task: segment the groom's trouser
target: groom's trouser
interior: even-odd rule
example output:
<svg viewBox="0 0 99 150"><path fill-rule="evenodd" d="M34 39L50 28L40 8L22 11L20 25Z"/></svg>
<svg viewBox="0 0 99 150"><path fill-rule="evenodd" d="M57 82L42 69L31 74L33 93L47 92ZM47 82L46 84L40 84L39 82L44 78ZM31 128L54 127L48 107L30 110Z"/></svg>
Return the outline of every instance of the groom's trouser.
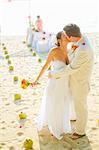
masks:
<svg viewBox="0 0 99 150"><path fill-rule="evenodd" d="M88 114L87 109L87 103L88 89L76 89L76 92L74 89L72 93L73 94L74 102L75 109L76 115L75 130L76 133L81 135L85 134L85 132L87 121Z"/></svg>

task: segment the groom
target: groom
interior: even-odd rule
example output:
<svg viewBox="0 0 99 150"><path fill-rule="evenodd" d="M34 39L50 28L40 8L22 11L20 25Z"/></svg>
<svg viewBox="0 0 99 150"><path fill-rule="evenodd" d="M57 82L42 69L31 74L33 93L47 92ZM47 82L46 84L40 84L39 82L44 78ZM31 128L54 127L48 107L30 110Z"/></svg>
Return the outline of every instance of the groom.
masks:
<svg viewBox="0 0 99 150"><path fill-rule="evenodd" d="M90 87L89 88L90 76L92 71L93 61L93 53L92 48L87 38L88 37L85 37L81 34L80 29L76 24L67 24L63 29L63 33L66 38L71 42L73 42L76 44L72 46L72 50L71 55L69 59L70 60L70 64L67 66L66 66L64 70L55 74L53 73L49 74L49 77L58 79L59 78L68 75L70 76L70 87L72 94L74 102L75 109L76 115L75 130L71 137L73 139L77 139L85 135L85 130L87 122L87 98Z"/></svg>

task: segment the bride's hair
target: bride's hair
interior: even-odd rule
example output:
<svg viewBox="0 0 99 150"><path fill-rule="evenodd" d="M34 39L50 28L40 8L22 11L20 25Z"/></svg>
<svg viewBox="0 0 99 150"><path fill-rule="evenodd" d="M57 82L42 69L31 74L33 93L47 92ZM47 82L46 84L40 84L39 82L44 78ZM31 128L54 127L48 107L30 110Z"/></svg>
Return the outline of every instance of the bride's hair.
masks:
<svg viewBox="0 0 99 150"><path fill-rule="evenodd" d="M59 40L61 39L62 31L58 32L56 35L57 43L55 43L59 48L60 45Z"/></svg>

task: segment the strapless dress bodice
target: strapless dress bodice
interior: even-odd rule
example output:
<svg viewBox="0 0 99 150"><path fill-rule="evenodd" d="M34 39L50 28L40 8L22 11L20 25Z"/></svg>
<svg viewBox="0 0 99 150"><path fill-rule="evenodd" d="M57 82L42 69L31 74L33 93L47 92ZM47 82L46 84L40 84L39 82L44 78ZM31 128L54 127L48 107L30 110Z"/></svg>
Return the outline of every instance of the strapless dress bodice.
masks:
<svg viewBox="0 0 99 150"><path fill-rule="evenodd" d="M65 66L66 68L66 64L62 61L58 60L54 60L56 61L53 61L51 67L51 71L58 72L58 71L62 71L64 68Z"/></svg>

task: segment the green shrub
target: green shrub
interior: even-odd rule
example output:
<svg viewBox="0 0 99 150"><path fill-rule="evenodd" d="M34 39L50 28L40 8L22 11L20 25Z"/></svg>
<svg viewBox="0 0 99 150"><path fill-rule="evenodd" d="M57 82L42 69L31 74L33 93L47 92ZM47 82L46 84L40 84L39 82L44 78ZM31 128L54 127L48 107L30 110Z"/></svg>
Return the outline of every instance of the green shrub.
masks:
<svg viewBox="0 0 99 150"><path fill-rule="evenodd" d="M39 57L38 62L41 63L42 61L41 57L40 59Z"/></svg>
<svg viewBox="0 0 99 150"><path fill-rule="evenodd" d="M36 56L36 52L33 52L33 56Z"/></svg>
<svg viewBox="0 0 99 150"><path fill-rule="evenodd" d="M8 55L6 55L5 58L8 59L11 57Z"/></svg>
<svg viewBox="0 0 99 150"><path fill-rule="evenodd" d="M4 53L5 55L8 54L8 51L5 51Z"/></svg>
<svg viewBox="0 0 99 150"><path fill-rule="evenodd" d="M9 71L13 71L14 69L14 67L13 66L9 66Z"/></svg>
<svg viewBox="0 0 99 150"><path fill-rule="evenodd" d="M18 81L18 76L14 76L13 79L15 82Z"/></svg>
<svg viewBox="0 0 99 150"><path fill-rule="evenodd" d="M11 60L8 60L8 64L11 64Z"/></svg>
<svg viewBox="0 0 99 150"><path fill-rule="evenodd" d="M19 94L15 94L14 97L14 101L21 100L21 95Z"/></svg>

